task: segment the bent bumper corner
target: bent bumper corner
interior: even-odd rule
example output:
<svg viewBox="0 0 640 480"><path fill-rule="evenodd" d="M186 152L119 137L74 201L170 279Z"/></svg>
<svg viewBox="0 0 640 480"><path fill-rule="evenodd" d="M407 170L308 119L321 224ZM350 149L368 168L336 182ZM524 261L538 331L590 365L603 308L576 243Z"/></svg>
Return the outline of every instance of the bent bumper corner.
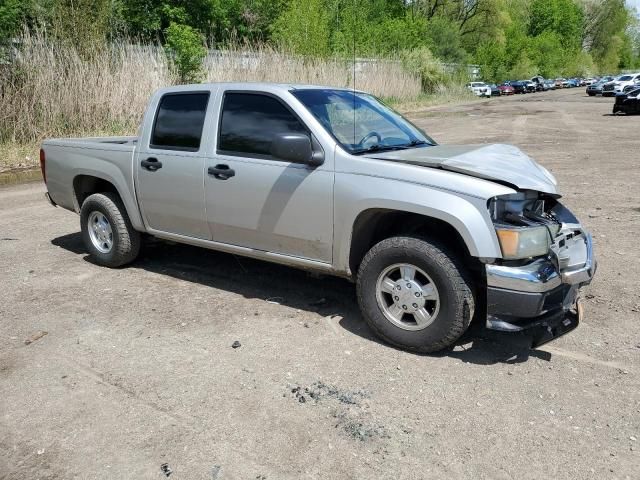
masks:
<svg viewBox="0 0 640 480"><path fill-rule="evenodd" d="M526 320L524 323L514 324L510 323L504 319L496 316L488 315L487 320L487 328L493 330L507 332L525 332L531 337L531 348L536 348L572 331L578 326L584 315L582 305L579 299L576 299L574 306L566 311L562 309L542 316L538 318Z"/></svg>
<svg viewBox="0 0 640 480"><path fill-rule="evenodd" d="M584 313L578 297L580 288L590 283L597 269L597 263L594 256L592 238L586 231L583 236L584 244L580 252L576 252L581 261L575 262L573 258L568 261L571 266L560 270L550 258L540 258L521 266L486 265L487 281L487 314L486 325L487 329L509 332L519 332L526 331L531 334L534 348L567 333L576 328Z"/></svg>

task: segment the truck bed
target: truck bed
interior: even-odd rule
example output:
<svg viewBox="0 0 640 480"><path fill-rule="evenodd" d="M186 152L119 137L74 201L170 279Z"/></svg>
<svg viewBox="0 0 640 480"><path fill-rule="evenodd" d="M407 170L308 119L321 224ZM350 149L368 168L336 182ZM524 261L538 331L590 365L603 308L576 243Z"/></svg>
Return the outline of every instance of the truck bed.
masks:
<svg viewBox="0 0 640 480"><path fill-rule="evenodd" d="M133 167L133 163L138 136L114 136L112 137L60 138L45 140L42 145L46 160L47 186L50 197L57 205L70 210L79 211L78 199L76 190L83 176L100 178L108 181L117 188L125 204L130 203L131 211L136 212Z"/></svg>

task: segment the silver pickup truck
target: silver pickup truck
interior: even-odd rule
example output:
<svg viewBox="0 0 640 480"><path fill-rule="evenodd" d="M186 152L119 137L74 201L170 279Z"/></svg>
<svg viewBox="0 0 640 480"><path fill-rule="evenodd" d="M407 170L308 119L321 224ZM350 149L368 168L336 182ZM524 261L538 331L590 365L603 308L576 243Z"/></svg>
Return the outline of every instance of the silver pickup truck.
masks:
<svg viewBox="0 0 640 480"><path fill-rule="evenodd" d="M517 148L506 145L440 146L421 130L369 94L345 89L300 85L231 83L181 86L162 89L152 97L137 137L119 137L46 140L41 147L41 166L51 204L79 213L82 236L91 255L100 265L119 267L135 260L141 246L141 234L345 277L356 282L358 300L364 319L375 333L391 344L414 351L431 352L449 347L463 334L475 316L492 329L530 333L534 347L576 328L582 314L578 299L579 287L589 283L596 269L591 237L561 202L554 177Z"/></svg>

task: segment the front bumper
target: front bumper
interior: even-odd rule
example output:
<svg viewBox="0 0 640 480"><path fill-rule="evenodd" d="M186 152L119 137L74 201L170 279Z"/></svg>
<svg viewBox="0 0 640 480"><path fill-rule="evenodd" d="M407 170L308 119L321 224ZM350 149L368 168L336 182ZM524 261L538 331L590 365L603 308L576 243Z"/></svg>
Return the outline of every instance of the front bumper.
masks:
<svg viewBox="0 0 640 480"><path fill-rule="evenodd" d="M582 312L578 298L580 288L590 283L595 273L597 265L594 255L592 237L578 226L573 226L569 231L573 232L569 238L565 235L559 242L561 250L557 248L546 257L536 259L528 263L515 266L506 264L500 265L494 264L486 265L487 293L487 313L486 326L490 329L510 332L527 331L533 333L533 346L536 347L570 331L578 325Z"/></svg>

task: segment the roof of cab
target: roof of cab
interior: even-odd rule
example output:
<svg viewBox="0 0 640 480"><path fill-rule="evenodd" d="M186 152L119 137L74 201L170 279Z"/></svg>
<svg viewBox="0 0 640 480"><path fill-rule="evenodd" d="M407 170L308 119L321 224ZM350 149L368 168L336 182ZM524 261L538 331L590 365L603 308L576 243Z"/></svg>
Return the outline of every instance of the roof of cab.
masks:
<svg viewBox="0 0 640 480"><path fill-rule="evenodd" d="M170 92L189 91L201 89L210 89L222 87L225 90L257 90L272 91L277 90L286 91L312 89L325 89L347 91L353 91L352 88L330 86L324 85L299 84L289 83L252 82L251 82L217 82L213 83L193 84L177 85L163 88L158 91L164 93ZM355 90L360 93L364 93L359 90Z"/></svg>

